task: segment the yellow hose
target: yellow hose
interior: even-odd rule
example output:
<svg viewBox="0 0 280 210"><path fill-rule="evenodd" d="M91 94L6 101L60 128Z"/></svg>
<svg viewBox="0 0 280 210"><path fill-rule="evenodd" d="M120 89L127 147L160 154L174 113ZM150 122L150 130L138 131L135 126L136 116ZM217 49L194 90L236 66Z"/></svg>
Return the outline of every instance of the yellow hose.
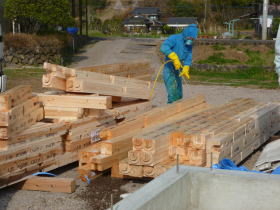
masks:
<svg viewBox="0 0 280 210"><path fill-rule="evenodd" d="M160 67L155 80L153 86L153 87L150 93L150 100L153 98L154 94L154 93L158 79L163 70L165 65L170 62L172 62L172 60L169 60L167 61L160 66L162 67ZM184 77L182 77L185 83L187 84L187 83Z"/></svg>
<svg viewBox="0 0 280 210"><path fill-rule="evenodd" d="M167 60L169 61L164 62L160 67L155 80L153 86L153 87L150 93L150 101L153 97L154 93L157 82L159 77L163 70L165 65L170 62L172 62L172 60Z"/></svg>

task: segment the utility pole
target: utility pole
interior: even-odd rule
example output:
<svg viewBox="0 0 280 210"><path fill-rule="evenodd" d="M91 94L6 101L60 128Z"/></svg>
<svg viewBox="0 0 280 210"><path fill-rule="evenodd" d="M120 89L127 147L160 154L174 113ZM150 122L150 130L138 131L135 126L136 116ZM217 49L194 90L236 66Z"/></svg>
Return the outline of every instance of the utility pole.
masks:
<svg viewBox="0 0 280 210"><path fill-rule="evenodd" d="M204 0L204 18L203 25L204 33L206 33L206 26L207 12L207 0Z"/></svg>
<svg viewBox="0 0 280 210"><path fill-rule="evenodd" d="M3 58L3 25L4 21L3 12L4 12L3 5L3 0L0 0L0 69L1 67L1 62Z"/></svg>
<svg viewBox="0 0 280 210"><path fill-rule="evenodd" d="M262 26L262 40L266 40L267 38L267 24L268 8L269 0L264 0L263 3L263 11Z"/></svg>
<svg viewBox="0 0 280 210"><path fill-rule="evenodd" d="M0 0L0 92L2 92L6 91L6 82L7 78L3 71L4 61L4 46L3 42L4 26L4 17L3 12L4 14L4 8L3 6L4 0Z"/></svg>

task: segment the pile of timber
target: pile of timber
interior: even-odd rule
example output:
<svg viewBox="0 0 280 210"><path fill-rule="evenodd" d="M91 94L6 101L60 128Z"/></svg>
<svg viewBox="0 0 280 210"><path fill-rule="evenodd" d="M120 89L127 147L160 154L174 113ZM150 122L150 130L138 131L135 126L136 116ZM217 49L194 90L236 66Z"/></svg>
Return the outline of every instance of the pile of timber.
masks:
<svg viewBox="0 0 280 210"><path fill-rule="evenodd" d="M2 187L19 180L26 176L45 168L47 168L56 163L56 158L60 156L63 152L63 136L66 132L66 127L64 123L56 124L40 122L44 117L44 113L43 106L38 97L33 95L31 86L19 86L4 93L0 94L1 106L1 123L0 156L0 187Z"/></svg>
<svg viewBox="0 0 280 210"><path fill-rule="evenodd" d="M66 85L65 91L38 94L39 98L43 102L45 110L45 117L61 121L69 122L69 131L65 137L65 152L76 152L96 142L101 140L98 136L99 132L104 128L116 123L116 120L120 120L135 116L151 109L152 107L151 103L146 100L150 92L150 83L143 81L126 77L123 77L92 72L87 69L87 71L76 70L53 64L45 63L44 67L47 72L43 77L43 87L44 85L44 78L51 78L50 81L63 80ZM127 76L133 76L125 72L132 72L131 68L136 64L130 65L118 64L119 65L108 65L112 69L118 69L118 71L109 71L107 66L107 70L111 73L119 74ZM77 92L75 88L68 88L68 82L78 80L85 85L89 84L88 89L81 88ZM52 88L61 90L61 86L56 86L57 83L48 83L53 84ZM92 67L92 69L103 69L100 67ZM128 99L122 97L130 97ZM127 88L132 89L127 91ZM140 69L137 71L141 73ZM144 71L148 70L143 68ZM135 94L132 94L133 90Z"/></svg>
<svg viewBox="0 0 280 210"><path fill-rule="evenodd" d="M48 63L44 63L44 68L48 71L43 77L43 87L50 88L61 90L72 93L90 93L104 95L123 97L133 98L140 99L150 99L151 82L136 79L117 76L87 71L83 71Z"/></svg>
<svg viewBox="0 0 280 210"><path fill-rule="evenodd" d="M230 158L237 164L245 159L264 143L273 135L280 130L280 104L276 103L260 104L251 99L236 99L224 105L217 107L209 107L202 95L195 98L189 99L177 102L160 108L156 108L142 115L119 124L105 129L100 134L102 141L79 152L79 169L81 176L86 176L92 171L101 171L112 168L112 176L119 177L125 176L134 177L147 177L151 178L156 177L175 165L178 157L180 164L205 167L209 167L213 164L224 158Z"/></svg>
<svg viewBox="0 0 280 210"><path fill-rule="evenodd" d="M99 133L105 128L109 127L124 119L138 115L151 109L153 105L147 100L150 92L150 83L142 80L127 78L134 76L129 74L125 77L104 74L68 68L53 64L45 63L44 67L48 73L43 76L43 86L56 89L45 93L32 93L31 86L22 86L16 87L4 93L0 94L0 107L1 111L0 126L0 188L26 179L29 175L39 171L49 171L76 161L78 160L78 151L100 141ZM68 84L68 80L81 82L84 86L76 92L77 85L73 85L75 90L66 88ZM51 79L48 87L44 82L46 77ZM132 69L127 68L122 70L123 75ZM131 96L133 91L135 91L135 95ZM142 70L138 69L140 75ZM121 65L118 67L120 71Z"/></svg>
<svg viewBox="0 0 280 210"><path fill-rule="evenodd" d="M146 130L133 138L133 149L128 152L128 158L121 161L119 165L119 170L122 175L134 177L148 177L152 178L158 176L176 164L176 159L179 159L180 164L204 167L209 167L224 158L230 158L237 164L243 161L273 135L280 130L280 104L259 104L249 99L237 99L221 107L213 108L185 118L176 122L163 124L152 130Z"/></svg>
<svg viewBox="0 0 280 210"><path fill-rule="evenodd" d="M118 167L119 161L127 157L128 151L132 149L132 138L139 133L143 132L143 129L151 128L152 129L157 125L167 121L175 121L183 116L187 116L192 114L209 108L209 105L205 101L204 96L198 96L194 98L178 101L172 104L169 104L163 107L155 108L143 114L127 120L114 126L112 126L102 130L98 136L103 140L79 152L79 171L81 176L88 176L91 171L103 171L113 167L113 171L116 171L116 177L118 173Z"/></svg>

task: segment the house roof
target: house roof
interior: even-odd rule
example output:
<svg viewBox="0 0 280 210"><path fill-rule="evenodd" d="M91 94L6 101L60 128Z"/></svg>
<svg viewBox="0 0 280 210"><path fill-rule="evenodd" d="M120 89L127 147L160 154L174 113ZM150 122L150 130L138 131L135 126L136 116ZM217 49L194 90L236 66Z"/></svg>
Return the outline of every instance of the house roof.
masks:
<svg viewBox="0 0 280 210"><path fill-rule="evenodd" d="M134 15L145 15L143 14L148 15L159 15L160 10L158 8L152 7L137 7L137 9L136 7L132 13Z"/></svg>
<svg viewBox="0 0 280 210"><path fill-rule="evenodd" d="M123 23L124 25L133 24L149 24L149 20L145 18L140 16L141 17L134 17L125 19Z"/></svg>
<svg viewBox="0 0 280 210"><path fill-rule="evenodd" d="M195 17L172 17L168 19L167 24L170 25L170 24L175 25L175 24L178 25L193 24L197 24L197 18Z"/></svg>

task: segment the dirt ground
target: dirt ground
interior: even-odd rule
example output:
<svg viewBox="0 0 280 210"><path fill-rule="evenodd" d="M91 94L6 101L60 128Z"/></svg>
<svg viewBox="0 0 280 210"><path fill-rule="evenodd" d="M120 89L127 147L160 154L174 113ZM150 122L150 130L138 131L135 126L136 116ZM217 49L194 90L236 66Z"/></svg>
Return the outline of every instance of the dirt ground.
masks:
<svg viewBox="0 0 280 210"><path fill-rule="evenodd" d="M105 209L110 206L111 195L113 193L114 203L120 200L120 194L132 192L142 186L146 183L130 180L112 179L106 174L94 180L92 184L88 185L77 179L77 189L75 193L71 194L26 191L18 190L16 185L0 190L0 210L26 210L39 210L43 209L50 210L58 210L95 209L93 210ZM83 49L80 54L76 55L74 59L73 67L81 66L85 66L123 62L142 59L148 59L152 61L156 70L160 67L160 62L157 56L155 44L156 40L148 39L149 40L137 39L125 39L112 39L99 42L94 45L90 45ZM208 103L215 105L220 105L225 103L234 98L252 98L260 102L280 101L280 95L278 90L253 89L238 87L196 85L184 85L184 97L187 98L199 94L205 95ZM164 85L160 83L156 86L156 95L153 101L154 105L161 106L167 102ZM53 172L63 177L68 177L77 178L77 164L73 164ZM249 167L253 166L258 154L250 160Z"/></svg>

